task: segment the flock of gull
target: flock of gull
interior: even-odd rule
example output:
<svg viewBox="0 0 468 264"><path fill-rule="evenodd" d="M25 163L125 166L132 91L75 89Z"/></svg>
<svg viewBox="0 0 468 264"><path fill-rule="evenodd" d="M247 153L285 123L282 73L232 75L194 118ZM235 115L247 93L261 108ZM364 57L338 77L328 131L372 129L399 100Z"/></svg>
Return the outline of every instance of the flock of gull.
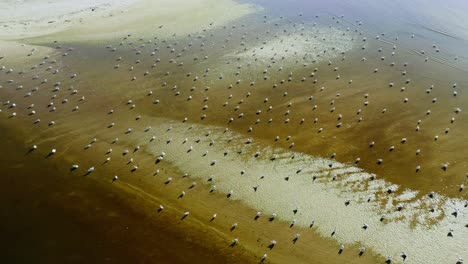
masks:
<svg viewBox="0 0 468 264"><path fill-rule="evenodd" d="M151 124L142 124L148 116L166 118L182 122L190 129L197 123L224 127L224 133L234 131L249 137L243 144L251 144L256 141L274 145L286 151L293 150L323 154L320 149L307 147L307 140L316 141L313 145L332 144L341 134L368 122L365 117L372 107L379 111L369 114L369 120L376 120L400 110L413 115L411 110L412 98L406 95L406 90L410 90L428 102L417 99L416 107L421 104L436 105L446 103L454 108L441 114L430 109L423 111L415 119L412 127L396 132L394 136L404 135L393 144L381 147L371 161L368 154L351 158L347 153L345 162L370 168L383 168L387 161L382 157L406 147L416 136L403 136L419 134L428 118L434 116L441 121L440 133L424 139L423 146L437 143L457 129L458 120L463 113L458 100L462 93L457 81L448 89L431 86L422 89L413 83L409 62L394 62L400 50L398 40L383 33L376 36L374 40L360 28L363 22L354 21L355 29L345 26L344 17L331 17L331 26L303 22L301 14L295 19L262 17L257 25L222 26L215 29L213 22L198 33L185 36L170 35L166 37L133 37L130 33L117 42L106 45L98 63L109 68L97 70L108 75L96 77L119 80L115 88L103 88L107 93L101 94L98 88L90 88L93 84L86 69L74 73L73 64L80 60L80 51L86 56L86 49L53 42L54 53L41 58L28 69L20 70L4 66L0 68L0 97L3 115L10 119L23 119L42 132L60 126L62 131L70 120L97 120L92 125L99 131L122 129L108 144L122 147L122 153L114 147L94 150L105 155L104 161L82 169L79 162L71 165L71 171L83 170L84 175L91 176L117 156L130 158L125 161L132 173L141 169L132 155L146 147L142 145L129 146L126 142L133 137L144 137L148 145L159 139L167 144L181 144L188 147L184 151L190 154L202 138L208 138L213 131L207 130L197 138L186 138L181 142L174 142L173 137L161 139L159 134L149 135L153 130ZM350 66L341 66L351 60L367 71L361 73L377 83L386 83L385 91L353 92L361 76L354 80L346 77L350 71ZM48 158L67 150L58 145L50 149L42 149L40 139L30 144L28 153L44 152ZM377 135L374 139L355 146L362 153L375 150L380 143ZM166 150L162 149L155 155L154 176L158 175L165 162ZM87 154L101 138L92 136L81 148ZM436 161L440 169L435 174L450 171L451 160ZM377 102L384 100L392 101L393 108L372 105L374 95ZM463 197L466 177L456 184L456 193ZM231 155L226 147L222 157L209 161L207 166L217 166L219 160ZM116 107L103 109L99 97L104 101L117 102ZM421 51L415 57L421 56L424 62L430 63L429 52ZM210 192L216 192L214 176L209 176L207 184L211 185ZM452 215L456 217L465 212L468 201L463 208L457 208ZM387 83L388 74L381 77L382 71L389 71L396 80ZM409 171L418 173L425 168L416 163ZM424 155L421 147L409 151L415 156ZM398 262L410 258L406 252L400 252ZM397 191L390 187L382 196L391 196ZM267 250L273 250L278 241L272 239ZM298 169L284 178L286 185L290 176L301 173ZM368 224L362 223L363 232L372 232ZM440 53L440 47L433 44L431 53ZM26 55L33 60L36 51L35 47ZM252 156L261 159L264 153L257 150ZM181 199L187 195L187 190L181 190L177 198ZM396 92L400 95L398 100L386 98ZM210 146L216 143L212 140L202 156L208 156ZM333 160L342 153L333 152L328 155ZM170 175L164 182L168 185L176 176ZM190 211L185 211L180 220L190 217ZM119 175L111 175L111 182L119 181ZM232 248L240 242L237 237L231 241ZM249 168L239 168L240 176L244 175ZM366 249L363 245L356 254L363 255ZM249 186L254 193L263 186ZM164 31L164 25L156 26L156 32ZM339 180L340 175L332 174L330 180ZM228 199L235 195L233 190L225 194ZM446 236L457 237L451 228ZM268 256L265 252L259 259L263 263ZM275 162L278 154L265 158ZM274 213L269 216L270 221L274 221L278 214ZM345 244L340 244L339 255L345 250ZM239 225L235 222L230 228L232 233ZM298 232L292 242L296 243L301 236ZM214 221L219 214L210 215L210 222ZM294 218L288 225L292 228L297 223ZM384 122L395 123L400 121L391 118ZM161 204L157 210L161 213L166 208ZM431 96L436 89L441 98ZM189 188L194 188L198 183L193 180ZM403 206L397 204L396 211L404 210ZM352 200L346 200L343 206L349 206ZM254 220L263 215L259 210ZM464 263L459 256L455 263ZM116 93L123 93L115 98L110 98ZM168 126L166 131L170 134L172 127ZM391 255L385 263L392 263ZM352 53L354 49L358 50L358 56ZM201 162L198 156L192 162ZM436 192L426 194L432 198ZM71 130L77 124L69 124ZM418 38L412 33L410 39ZM372 57L360 56L367 53ZM337 232L335 227L330 236Z"/></svg>

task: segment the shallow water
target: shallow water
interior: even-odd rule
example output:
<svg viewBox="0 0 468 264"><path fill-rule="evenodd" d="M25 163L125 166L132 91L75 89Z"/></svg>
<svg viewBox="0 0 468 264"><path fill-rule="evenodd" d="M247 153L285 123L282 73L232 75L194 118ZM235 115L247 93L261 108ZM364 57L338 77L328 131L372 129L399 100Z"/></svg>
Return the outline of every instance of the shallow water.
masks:
<svg viewBox="0 0 468 264"><path fill-rule="evenodd" d="M2 222L0 230L4 238L0 244L5 249L1 257L2 261L8 263L81 263L85 262L126 263L132 262L145 263L227 263L244 263L252 261L250 256L235 252L226 252L225 248L216 247L217 240L209 237L201 243L196 239L204 234L205 230L191 230L193 224L181 226L172 220L179 217L170 212L161 216L155 215L153 200L125 190L124 186L101 184L99 180L76 176L69 171L70 164L63 161L55 165L32 153L24 154L28 151L18 146L18 139L13 136L3 134L3 147L9 151L0 153L0 162L2 169L1 191L3 199L0 203ZM190 229L190 234L185 233Z"/></svg>
<svg viewBox="0 0 468 264"><path fill-rule="evenodd" d="M411 2L374 3L361 1L320 3L313 1L254 1L263 10L235 22L183 36L146 37L132 36L106 40L102 45L86 43L49 43L50 37L33 39L30 43L39 43L56 50L50 59L34 57L25 62L6 61L15 73L2 72L1 97L4 118L9 118L13 111L28 124L23 126L26 146L37 144L42 149L51 148L60 143L56 157L76 162L89 152L103 159L88 166L107 166L104 158L121 154L105 154L114 138L120 138L116 145L130 152L138 146L145 150L146 159L155 160L161 152L167 153L164 161L195 178L210 188L213 184L204 180L214 174L220 193L234 191L233 198L252 208L270 214L276 212L285 225L295 217L299 226L306 228L314 218L317 225L313 231L327 238L335 226L338 230L333 239L346 245L366 246L382 256L392 255L394 261L401 261L401 251L408 252L410 263L423 263L431 260L456 262L456 255L465 256L466 191L459 188L466 180L466 142L464 132L467 123L465 86L468 82L466 75L466 45L463 17L457 10L465 8L457 2L449 2L441 8L434 4ZM163 165L134 161L136 165L155 171ZM90 140L95 137L106 144L95 148ZM114 168L116 175L134 165ZM135 184L138 180L125 177L121 180ZM54 102L57 110L50 112L49 102ZM450 228L454 229L455 237L446 236ZM438 8L437 20L429 13ZM296 216L291 213L297 206L301 210ZM152 134L157 137L155 143L148 141ZM387 214L385 221L378 220L383 213ZM344 205L347 198L351 200L352 206ZM361 230L364 223L369 225L368 230ZM53 90L57 80L60 90ZM399 203L403 205L402 211L396 209ZM458 209L460 216L450 215ZM42 121L33 125L39 115ZM260 158L252 158L257 150ZM251 189L260 185L258 193ZM436 198L427 198L431 191ZM39 89L28 94L36 85ZM196 149L187 151L190 144ZM30 114L34 108L39 114Z"/></svg>

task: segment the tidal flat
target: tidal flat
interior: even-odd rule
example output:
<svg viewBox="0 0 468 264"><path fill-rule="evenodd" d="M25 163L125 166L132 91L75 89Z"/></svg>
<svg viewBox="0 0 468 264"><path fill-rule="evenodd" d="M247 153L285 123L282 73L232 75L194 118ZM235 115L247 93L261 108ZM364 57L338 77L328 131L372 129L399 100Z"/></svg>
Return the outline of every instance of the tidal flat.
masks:
<svg viewBox="0 0 468 264"><path fill-rule="evenodd" d="M467 65L463 22L453 18L429 23L431 15L417 8L417 2L369 5L365 12L360 1L317 3L312 10L309 1L162 1L139 1L86 3L72 7L60 2L30 2L42 8L53 7L58 11L35 16L23 10L11 19L1 20L0 79L0 124L6 144L1 155L4 232L8 237L6 258L9 262L76 263L84 262L148 263L462 263L467 256L467 152L465 146ZM450 1L440 14L454 12L459 3ZM388 11L399 7L405 11L398 14ZM23 254L24 246L32 250Z"/></svg>

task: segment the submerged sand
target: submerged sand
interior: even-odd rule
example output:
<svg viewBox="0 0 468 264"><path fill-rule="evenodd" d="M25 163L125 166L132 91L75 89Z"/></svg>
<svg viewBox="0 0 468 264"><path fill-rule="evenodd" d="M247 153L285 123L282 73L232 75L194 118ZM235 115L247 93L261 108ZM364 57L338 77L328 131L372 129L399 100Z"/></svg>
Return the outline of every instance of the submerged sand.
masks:
<svg viewBox="0 0 468 264"><path fill-rule="evenodd" d="M161 150L166 153L165 159L189 175L206 182L212 176L211 186L216 186L216 190L225 194L232 193L232 199L239 200L260 211L267 217L276 212L278 218L288 223L295 221L298 226L308 228L313 222L317 232L327 238L336 227L336 232L333 236L339 243L360 245L371 248L381 255L400 259L400 252L405 252L410 256L406 262L413 263L443 262L463 252L465 246L468 242L464 225L468 220L466 213L455 217L451 213L466 208L466 201L434 194L434 198L415 198L416 191L407 189L401 194L388 197L384 195L390 188L396 192L400 187L363 171L355 166L304 154L272 148L256 142L246 144L248 138L232 132L225 133L223 128L176 123L168 120L155 120L152 129L160 138L148 146L148 154L156 152L155 159ZM144 145L148 138L138 140L134 138L131 144ZM455 239L447 235L451 228L456 235ZM402 206L404 210L398 211L396 206ZM169 138L173 140L169 144L165 143ZM364 224L368 225L368 230L363 229ZM380 220L385 213L385 221ZM434 205L434 212L429 211ZM349 198L350 205L345 204ZM276 155L275 161L270 159ZM335 174L337 179L333 180Z"/></svg>
<svg viewBox="0 0 468 264"><path fill-rule="evenodd" d="M249 47L235 53L226 55L228 57L240 58L244 61L251 61L258 60L264 63L269 63L276 60L289 65L305 59L306 58L313 62L317 62L330 59L335 58L345 53L353 48L354 44L352 36L345 31L334 28L327 28L322 26L310 25L305 25L301 24L298 32L289 32L285 30L285 34L271 33L270 39L264 41L253 47Z"/></svg>

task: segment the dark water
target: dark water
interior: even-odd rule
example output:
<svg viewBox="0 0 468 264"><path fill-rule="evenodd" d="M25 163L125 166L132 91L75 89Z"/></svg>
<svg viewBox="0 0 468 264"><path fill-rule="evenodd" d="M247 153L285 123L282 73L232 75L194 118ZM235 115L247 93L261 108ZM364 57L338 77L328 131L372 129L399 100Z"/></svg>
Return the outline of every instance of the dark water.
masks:
<svg viewBox="0 0 468 264"><path fill-rule="evenodd" d="M143 208L148 203L118 189L103 185L92 179L87 179L73 175L63 168L63 164L55 164L28 155L19 142L7 134L2 133L2 151L0 155L0 165L2 169L0 188L1 195L0 210L2 240L0 244L2 251L0 258L2 263L177 263L245 263L250 260L243 256L227 255L219 251L210 241L196 242L196 237L202 235L193 230L188 236L180 227L172 226L167 219L151 217Z"/></svg>

